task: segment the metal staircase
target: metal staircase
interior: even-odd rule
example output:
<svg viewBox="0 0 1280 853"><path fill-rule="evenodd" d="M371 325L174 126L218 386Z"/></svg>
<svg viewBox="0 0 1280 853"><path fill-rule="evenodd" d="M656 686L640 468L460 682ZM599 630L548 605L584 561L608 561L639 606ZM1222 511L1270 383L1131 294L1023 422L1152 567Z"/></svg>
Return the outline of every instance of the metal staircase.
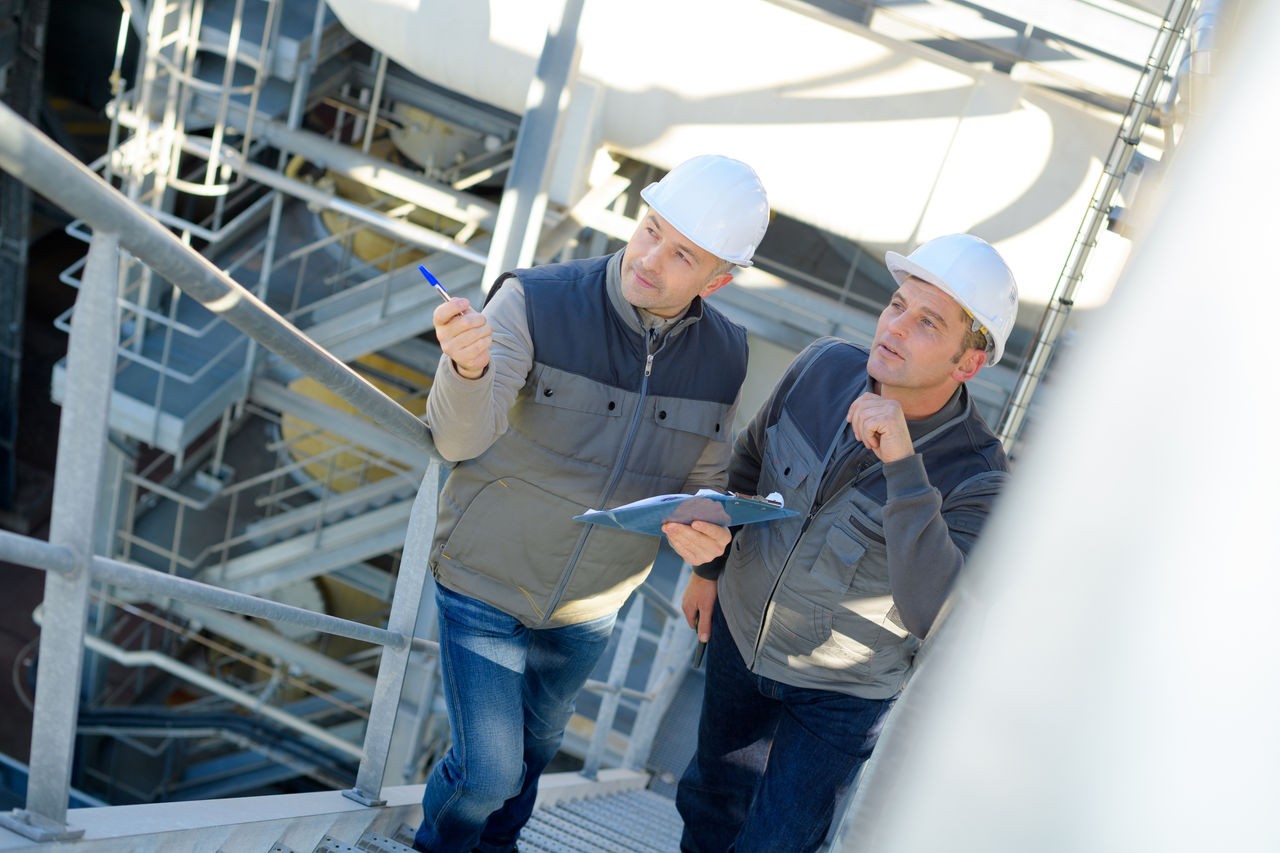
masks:
<svg viewBox="0 0 1280 853"><path fill-rule="evenodd" d="M434 173L379 161L368 150L373 130L407 120L381 111L379 94L395 90L404 102L424 100L375 53L367 67L344 69L328 61L351 41L317 0L219 0L195 14L196 3L150 6L155 37L142 85L115 102L115 133L127 135L95 169L212 263L183 259L189 277L240 283L212 301L141 249L108 258L119 267L122 322L115 346L102 454L120 473L85 569L97 586L81 590L98 625L125 607L152 606L168 620L145 644L118 643L105 632L84 638L95 661L161 669L202 696L208 739L156 716L85 716L94 736L132 738L144 730L191 738L190 763L173 786L191 796L223 795L314 773L317 765L273 751L263 733L240 731L226 717L244 707L361 762L354 788L291 797L167 803L66 815L66 826L86 830L76 850L399 850L419 815L420 786L398 786L443 746L430 651L411 635L430 636L411 583L422 583L422 541L430 525L409 525L420 479L439 473L410 393L392 419L372 404L343 410L298 390L295 379L324 374L329 389L358 387L374 401L368 374L335 375L324 356L347 364L376 351L427 374L439 353L426 337L437 298L415 270L422 259L456 294L480 301L481 267L496 206L471 191L509 148L507 139L468 172L455 164ZM688 641L666 586L634 600L566 743L586 772L547 777L547 796L520 844L524 850L673 850L679 821L668 796L687 751L655 759L667 736L687 747L699 679L687 679ZM814 287L786 290L782 275L724 296L723 305L767 341L791 347L819 330L857 338L870 322L863 311ZM919 26L911 40L953 52L975 62L1004 62L1011 76L1060 61L1037 52L1050 34L1067 44L1072 39L1046 21L1021 26L1027 41L1011 48L1007 35L1037 14L1030 5L1001 19L952 3L989 32L962 35L959 20L934 44ZM297 638L235 614L291 616L300 630L315 632L319 616L269 606L293 587L332 580L370 600L342 637L373 646L331 657ZM549 214L539 260L550 259L590 224L594 251L625 232L640 170L631 160L578 207ZM251 292L324 348L310 367L266 349L271 335L246 335L234 316ZM197 639L265 660L266 677L215 679L170 655L176 645ZM57 843L58 776L46 768L28 823ZM281 700L272 690L289 679L329 692L348 706L345 717L325 711L319 699ZM357 173L381 195L360 204L341 196L337 185ZM69 360L54 375L55 398L74 410L76 391ZM877 4L871 29L882 33L914 4ZM85 335L97 321L79 305L59 323L72 336ZM334 119L327 128L303 128L305 108L324 102ZM40 568L66 570L66 535L55 558L40 550ZM1087 100L1109 98L1105 87L1062 81ZM387 240L374 251L362 251L358 239L371 229ZM67 271L67 282L89 287L88 264ZM515 127L486 111L487 134ZM414 218L426 215L445 225L436 232ZM397 709L414 736L393 726ZM25 555L36 545L5 541ZM73 718L77 697L62 696ZM993 385L984 402L1004 394Z"/></svg>

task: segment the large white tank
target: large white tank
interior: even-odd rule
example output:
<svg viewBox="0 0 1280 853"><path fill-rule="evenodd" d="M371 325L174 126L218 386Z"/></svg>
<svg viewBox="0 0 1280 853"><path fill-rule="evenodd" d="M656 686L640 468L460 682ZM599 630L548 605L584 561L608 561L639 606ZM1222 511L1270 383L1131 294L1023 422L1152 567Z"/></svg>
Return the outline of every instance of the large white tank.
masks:
<svg viewBox="0 0 1280 853"><path fill-rule="evenodd" d="M1046 302L1076 234L1118 126L1118 117L1045 90L815 11L800 12L766 0L653 0L643 3L586 2L577 35L581 50L579 94L598 86L595 142L667 169L695 153L718 152L742 158L760 171L775 209L854 240L873 251L902 250L937 234L970 230L997 245L1017 273L1025 302ZM329 4L352 33L427 80L518 114L523 112L539 53L559 3L547 0L329 0ZM1104 233L1089 267L1091 279L1075 296L1082 309L1106 298L1126 249L1123 239Z"/></svg>

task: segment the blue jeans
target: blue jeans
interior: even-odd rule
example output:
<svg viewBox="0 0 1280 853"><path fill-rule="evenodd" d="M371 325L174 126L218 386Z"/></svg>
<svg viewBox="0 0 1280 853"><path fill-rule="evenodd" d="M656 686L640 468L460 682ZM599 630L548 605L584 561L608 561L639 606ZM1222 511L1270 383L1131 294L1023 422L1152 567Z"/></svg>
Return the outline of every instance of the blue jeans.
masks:
<svg viewBox="0 0 1280 853"><path fill-rule="evenodd" d="M837 802L841 802L873 748L892 700L868 700L830 691L793 687L751 673L745 666L717 604L706 656L706 681L696 752L677 788L677 807L685 823L680 849L686 853L778 853L816 850L827 834Z"/></svg>
<svg viewBox="0 0 1280 853"><path fill-rule="evenodd" d="M453 743L427 779L423 801L424 819L415 836L415 847L434 853L466 853L476 848L487 853L505 853L514 849L516 837L532 813L539 776L557 752L576 697L606 647L616 618L612 615L584 623L557 628L529 629L517 619L483 602L437 585L443 684Z"/></svg>

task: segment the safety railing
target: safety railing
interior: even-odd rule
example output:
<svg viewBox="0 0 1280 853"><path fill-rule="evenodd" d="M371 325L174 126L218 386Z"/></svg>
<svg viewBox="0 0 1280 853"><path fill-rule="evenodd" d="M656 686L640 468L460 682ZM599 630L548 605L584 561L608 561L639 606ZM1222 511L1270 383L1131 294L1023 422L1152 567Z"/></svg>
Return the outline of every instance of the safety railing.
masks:
<svg viewBox="0 0 1280 853"><path fill-rule="evenodd" d="M0 105L0 167L87 223L94 233L77 305L67 357L67 394L62 416L48 541L0 532L0 552L7 560L47 571L42 620L60 629L40 633L41 671L34 702L30 776L26 808L0 817L0 825L36 840L71 839L81 834L65 825L91 585L95 582L297 625L382 646L382 650L355 785L344 794L367 805L378 801L409 652L425 645L413 637L435 516L436 489L421 489L411 511L401 571L385 629L262 599L95 555L91 520L95 518L107 436L106 417L116 361L119 310L117 296L122 250L310 377L429 458L425 482L437 483L440 463L426 425L347 366L310 341L277 314L6 107Z"/></svg>
<svg viewBox="0 0 1280 853"><path fill-rule="evenodd" d="M119 351L122 267L135 261L321 385L391 434L384 440L414 451L427 461L422 483L439 484L442 465L423 421L299 330L98 176L0 104L0 166L93 229L72 319L49 541L0 531L0 558L47 571L45 596L37 620L60 630L40 632L40 676L34 698L30 778L25 808L0 817L0 826L39 841L73 839L82 833L65 824L86 648L124 666L154 666L230 702L259 710L269 707L149 649L138 651L87 633L85 620L94 597L110 608L131 607L130 599L174 601L189 614L241 614L370 644L382 650L371 692L362 684L361 708L368 707L363 742L357 747L285 713L269 712L277 722L337 752L361 759L353 787L342 793L364 805L378 804L410 653L435 650L435 643L414 638L435 516L437 488L421 487L413 501L385 627L374 626L256 597L253 582L230 588L207 584L183 575L219 573L233 549L251 544L250 534L235 534L185 562L174 551L159 571L95 553L95 526L102 490L90 486L101 481L108 448L108 412ZM668 597L646 584L622 620L608 679L588 682L585 689L602 697L594 732L585 753L584 774L593 778L607 756L630 768L643 767L646 748L686 666L693 635L676 631L681 616ZM181 509L197 507L199 501L149 477L143 473L121 475L131 512L142 493L163 495ZM434 679L428 670L418 699L412 753L418 754L426 718L434 702ZM262 476L278 477L284 468L324 463L342 453L360 454L361 441L335 445ZM343 495L328 495L297 509L320 529L328 512L343 503ZM622 707L635 713L624 755L617 756L609 737ZM653 645L652 664L642 687L630 685L641 643ZM260 482L251 476L238 484L220 486L220 497L235 501ZM217 469L223 437L193 463ZM645 628L645 614L657 611L661 628ZM368 454L358 463L368 468L386 462ZM397 482L422 471L392 470ZM288 509L287 494L267 497ZM142 542L125 536L125 552Z"/></svg>

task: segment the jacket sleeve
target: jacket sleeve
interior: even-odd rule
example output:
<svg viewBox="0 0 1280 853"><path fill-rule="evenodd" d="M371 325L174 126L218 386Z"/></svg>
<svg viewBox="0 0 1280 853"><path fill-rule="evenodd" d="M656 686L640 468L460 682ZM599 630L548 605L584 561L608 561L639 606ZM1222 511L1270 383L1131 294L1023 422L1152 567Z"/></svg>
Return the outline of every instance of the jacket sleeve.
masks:
<svg viewBox="0 0 1280 853"><path fill-rule="evenodd" d="M490 447L508 428L510 410L532 367L533 349L525 307L525 293L518 279L510 275L482 310L493 331L489 367L479 379L469 380L459 375L449 357L441 357L427 401L425 419L432 432L437 449L447 461L461 461L478 456Z"/></svg>
<svg viewBox="0 0 1280 853"><path fill-rule="evenodd" d="M980 531L986 520L1000 488L1007 479L1006 472L993 471L970 478L951 492L945 502L939 491L930 484L921 454L917 454L883 466L888 489L883 518L887 546L891 593L903 624L912 634L922 638L927 635Z"/></svg>

